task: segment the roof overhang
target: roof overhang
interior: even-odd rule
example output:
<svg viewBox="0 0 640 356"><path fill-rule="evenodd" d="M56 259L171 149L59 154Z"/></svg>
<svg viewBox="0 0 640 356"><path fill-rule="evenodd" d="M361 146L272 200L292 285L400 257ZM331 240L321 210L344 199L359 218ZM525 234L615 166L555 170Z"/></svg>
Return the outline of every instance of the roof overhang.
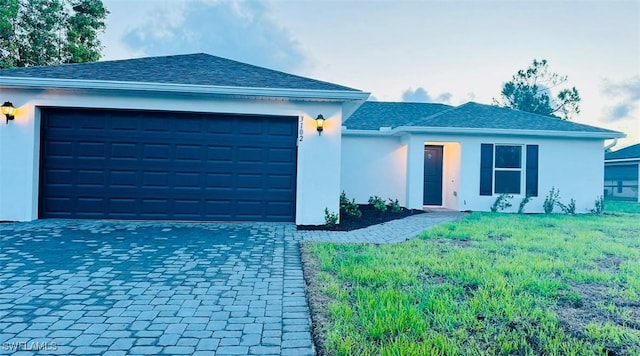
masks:
<svg viewBox="0 0 640 356"><path fill-rule="evenodd" d="M469 136L481 136L485 135L508 136L527 136L543 137L576 138L609 139L620 138L627 136L623 133L614 131L602 132L574 131L533 130L509 129L473 128L449 127L426 127L400 126L395 128L381 128L378 130L365 130L343 129L342 133L346 136L400 136L410 134L451 134Z"/></svg>
<svg viewBox="0 0 640 356"><path fill-rule="evenodd" d="M163 83L129 82L92 80L60 79L17 77L0 77L0 87L23 89L55 89L117 91L130 92L150 92L211 95L216 96L248 97L263 98L267 97L298 100L344 102L355 100L365 101L371 93L354 90L321 90L243 87L216 86Z"/></svg>

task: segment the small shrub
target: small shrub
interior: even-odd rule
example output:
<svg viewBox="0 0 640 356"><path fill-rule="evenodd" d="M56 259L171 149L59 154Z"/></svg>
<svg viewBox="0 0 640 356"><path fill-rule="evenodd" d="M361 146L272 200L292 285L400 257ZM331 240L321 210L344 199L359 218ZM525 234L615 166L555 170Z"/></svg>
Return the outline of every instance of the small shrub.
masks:
<svg viewBox="0 0 640 356"><path fill-rule="evenodd" d="M600 195L595 201L595 206L590 212L594 214L601 215L604 213L605 209L605 203L604 196Z"/></svg>
<svg viewBox="0 0 640 356"><path fill-rule="evenodd" d="M559 190L558 190L554 187L552 187L549 193L545 198L543 205L544 211L547 215L553 212L554 207L559 201Z"/></svg>
<svg viewBox="0 0 640 356"><path fill-rule="evenodd" d="M345 192L343 191L340 196L340 211L345 214L352 218L359 218L362 216L362 212L360 210L359 205L355 201L355 199L349 200L347 197Z"/></svg>
<svg viewBox="0 0 640 356"><path fill-rule="evenodd" d="M373 196L368 199L369 204L373 205L376 210L380 213L383 213L388 209L384 200L378 196Z"/></svg>
<svg viewBox="0 0 640 356"><path fill-rule="evenodd" d="M401 207L400 207L398 199L392 200L390 197L389 200L389 205L391 212L396 213L400 213L401 211Z"/></svg>
<svg viewBox="0 0 640 356"><path fill-rule="evenodd" d="M496 212L504 210L512 206L512 204L508 200L513 198L513 195L502 193L496 199L490 209L492 212Z"/></svg>
<svg viewBox="0 0 640 356"><path fill-rule="evenodd" d="M331 227L335 226L337 223L339 218L338 214L330 212L327 207L324 212L325 214L325 225Z"/></svg>
<svg viewBox="0 0 640 356"><path fill-rule="evenodd" d="M521 201L519 204L518 210L517 213L519 214L523 214L524 212L525 205L529 203L532 197L530 195L526 195Z"/></svg>
<svg viewBox="0 0 640 356"><path fill-rule="evenodd" d="M559 206L563 213L567 214L574 215L575 213L576 206L575 201L572 197L570 201L567 205L566 205L557 200L556 204Z"/></svg>

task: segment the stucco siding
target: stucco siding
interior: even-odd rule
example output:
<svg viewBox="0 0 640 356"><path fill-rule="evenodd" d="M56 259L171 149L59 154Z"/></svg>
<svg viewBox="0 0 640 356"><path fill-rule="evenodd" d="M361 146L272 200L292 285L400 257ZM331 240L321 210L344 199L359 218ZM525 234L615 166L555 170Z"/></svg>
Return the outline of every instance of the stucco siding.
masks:
<svg viewBox="0 0 640 356"><path fill-rule="evenodd" d="M603 141L598 139L567 139L521 136L469 136L414 134L403 138L351 136L347 134L343 137L342 168L342 189L359 202L365 202L371 194L386 197L398 196L401 204L410 208L422 208L424 166L422 156L425 144L443 146L443 207L463 211L488 211L498 195L480 196L480 147L482 143L514 145L539 145L538 170L538 196L531 199L524 212L535 213L544 212L543 201L553 186L560 190L561 203L568 204L572 197L576 202L576 213L585 213L594 207L595 200L603 194L604 173L603 160ZM524 166L522 172L522 192L511 200L512 207L505 211L515 212L524 196Z"/></svg>
<svg viewBox="0 0 640 356"><path fill-rule="evenodd" d="M406 206L407 145L402 143L398 137L386 137L382 138L368 137L359 137L345 136L342 141L341 166L341 187L349 198L355 198L357 203L366 203L370 196L377 195L385 199L398 199L401 206Z"/></svg>
<svg viewBox="0 0 640 356"><path fill-rule="evenodd" d="M462 159L463 183L461 188L463 192L460 210L488 211L498 195L482 196L479 193L480 165L480 155L479 148L482 143L528 145L539 145L538 196L533 198L526 206L525 212L537 213L544 212L543 205L545 197L553 187L559 190L561 201L567 204L572 197L576 202L576 213L585 213L594 207L594 202L596 198L603 194L602 187L604 176L604 172L602 163L604 155L603 144L602 140L555 139L522 137L497 137L472 137L461 140L463 150ZM513 206L506 211L516 212L525 194L515 195L511 202Z"/></svg>
<svg viewBox="0 0 640 356"><path fill-rule="evenodd" d="M302 139L298 141L296 209L296 224L324 224L324 207L337 211L340 188L340 168L342 104L338 103L292 101L288 100L236 98L155 93L78 91L62 90L40 90L0 89L0 98L12 101L18 110L15 120L0 128L0 220L25 221L38 219L38 192L40 128L39 107L67 107L154 110L294 116L302 118ZM318 135L313 118L321 113L327 120L322 136Z"/></svg>

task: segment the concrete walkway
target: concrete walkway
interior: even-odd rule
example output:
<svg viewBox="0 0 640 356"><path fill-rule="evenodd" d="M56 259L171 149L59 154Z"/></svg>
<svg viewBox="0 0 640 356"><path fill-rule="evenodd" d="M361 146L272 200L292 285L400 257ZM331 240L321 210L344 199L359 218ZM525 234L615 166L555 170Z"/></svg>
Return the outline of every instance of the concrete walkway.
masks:
<svg viewBox="0 0 640 356"><path fill-rule="evenodd" d="M430 226L455 219L462 214L453 212L438 212L418 215L351 232L297 231L293 224L245 224L45 220L26 223L0 224L0 354L123 355L311 355L315 353L310 330L310 319L300 258L299 241L365 242L372 243L400 242L415 236Z"/></svg>

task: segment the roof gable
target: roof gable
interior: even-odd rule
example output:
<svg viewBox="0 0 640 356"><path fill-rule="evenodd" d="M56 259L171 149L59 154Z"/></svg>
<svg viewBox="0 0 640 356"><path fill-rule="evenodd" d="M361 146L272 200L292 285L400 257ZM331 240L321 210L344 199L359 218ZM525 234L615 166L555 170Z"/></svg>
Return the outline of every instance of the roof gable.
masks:
<svg viewBox="0 0 640 356"><path fill-rule="evenodd" d="M640 159L640 143L624 148L620 149L616 151L607 153L605 156L605 160L622 159L633 159L635 158Z"/></svg>
<svg viewBox="0 0 640 356"><path fill-rule="evenodd" d="M269 69L206 54L197 54L179 55L86 63L5 69L0 69L0 77L16 77L102 81L176 84L233 87L264 88L315 90L360 91L339 85Z"/></svg>

